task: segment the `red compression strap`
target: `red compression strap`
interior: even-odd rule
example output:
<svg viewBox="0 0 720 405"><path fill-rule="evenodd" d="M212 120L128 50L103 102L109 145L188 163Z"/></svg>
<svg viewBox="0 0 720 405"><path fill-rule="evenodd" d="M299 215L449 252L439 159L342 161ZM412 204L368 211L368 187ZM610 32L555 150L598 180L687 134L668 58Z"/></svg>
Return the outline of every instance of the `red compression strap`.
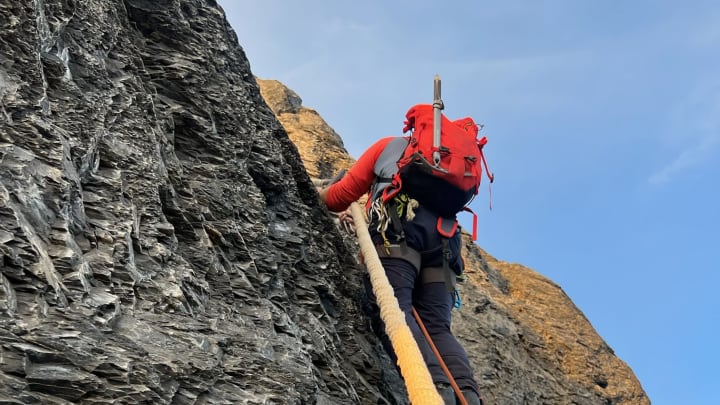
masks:
<svg viewBox="0 0 720 405"><path fill-rule="evenodd" d="M481 160L484 166L486 174L489 180L489 198L490 200L489 205L491 211L492 209L492 190L491 185L494 181L494 174L490 172L482 149L480 149L480 154Z"/></svg>
<svg viewBox="0 0 720 405"><path fill-rule="evenodd" d="M473 215L473 221L472 240L475 241L477 240L478 231L477 233L478 222L478 218L477 215L473 210L466 206L466 207L463 208L463 211L467 211Z"/></svg>
<svg viewBox="0 0 720 405"><path fill-rule="evenodd" d="M392 182L386 188L382 190L382 199L383 203L386 203L399 194L400 190L401 190L402 182L398 173L393 175Z"/></svg>

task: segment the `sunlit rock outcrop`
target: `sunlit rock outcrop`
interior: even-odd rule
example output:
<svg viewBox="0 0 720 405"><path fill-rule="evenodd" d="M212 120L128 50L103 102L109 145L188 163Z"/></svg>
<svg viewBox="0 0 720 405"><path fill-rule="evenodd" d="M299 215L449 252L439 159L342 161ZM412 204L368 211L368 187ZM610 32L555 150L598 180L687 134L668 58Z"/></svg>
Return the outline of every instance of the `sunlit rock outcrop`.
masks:
<svg viewBox="0 0 720 405"><path fill-rule="evenodd" d="M258 79L262 95L288 133L289 137L297 147L309 175L316 178L330 178L340 170L349 168L355 160L345 150L342 139L325 121L315 110L302 105L302 99L293 91L277 81Z"/></svg>

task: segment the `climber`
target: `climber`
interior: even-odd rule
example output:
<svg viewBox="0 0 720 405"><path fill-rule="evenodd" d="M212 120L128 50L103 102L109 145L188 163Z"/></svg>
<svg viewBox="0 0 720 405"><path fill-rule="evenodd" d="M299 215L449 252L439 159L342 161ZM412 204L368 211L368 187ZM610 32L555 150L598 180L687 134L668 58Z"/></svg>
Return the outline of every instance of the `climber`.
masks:
<svg viewBox="0 0 720 405"><path fill-rule="evenodd" d="M341 212L365 193L369 193L367 208L370 234L401 309L414 336L440 395L447 404L482 404L479 392L467 354L451 331L451 311L455 302L455 279L463 270L460 230L454 215L460 209L456 207L450 213L438 206L438 199L431 203L432 209L415 199L422 193L413 192L411 185L401 186L416 180L408 178L413 171L400 163L409 152L413 143L410 139L420 136L418 126L410 137L389 137L381 139L368 148L342 179L333 184L318 189L320 198L332 212ZM470 117L452 122L443 116L443 134L454 131L454 137L460 133L472 139L477 135L478 128ZM427 330L464 399L456 401L456 394L449 377L443 372L440 361L434 354L418 323L413 316L413 306ZM406 130L426 119L426 115L432 113L432 106L418 105L409 110ZM438 184L429 179L427 183L420 182L419 187L446 198L451 204L452 194L435 188ZM381 326L377 331L387 352L395 361L395 356L387 335ZM374 301L371 285L366 276L366 293ZM480 164L482 157L475 160L467 159L472 164ZM476 143L474 148L482 150L482 146ZM466 200L457 206L461 208L466 204Z"/></svg>

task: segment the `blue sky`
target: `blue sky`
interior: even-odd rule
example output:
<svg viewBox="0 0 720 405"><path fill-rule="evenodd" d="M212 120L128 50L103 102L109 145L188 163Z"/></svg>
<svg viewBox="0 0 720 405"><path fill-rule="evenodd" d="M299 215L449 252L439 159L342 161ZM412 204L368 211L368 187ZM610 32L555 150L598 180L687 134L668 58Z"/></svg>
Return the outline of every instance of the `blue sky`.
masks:
<svg viewBox="0 0 720 405"><path fill-rule="evenodd" d="M497 178L493 188L493 210L489 212L487 188L472 204L480 219L479 244L496 258L529 266L560 285L614 350L633 369L654 405L716 403L720 350L717 343L720 230L720 10L720 1L455 1L316 1L220 1L251 63L254 75L281 81L298 93L306 106L316 109L344 140L349 153L356 157L379 136L400 134L405 113L412 104L432 102L432 76L441 74L447 115L454 118L470 115L485 125L487 159Z"/></svg>

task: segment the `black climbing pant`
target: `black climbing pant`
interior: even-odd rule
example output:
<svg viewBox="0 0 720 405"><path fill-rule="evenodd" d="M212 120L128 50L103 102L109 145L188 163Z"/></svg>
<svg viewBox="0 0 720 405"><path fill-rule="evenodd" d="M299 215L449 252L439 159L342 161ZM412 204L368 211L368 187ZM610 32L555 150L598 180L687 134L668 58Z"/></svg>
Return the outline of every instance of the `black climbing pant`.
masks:
<svg viewBox="0 0 720 405"><path fill-rule="evenodd" d="M382 258L382 262L389 280L393 288L401 309L405 314L406 321L418 345L432 377L435 383L450 383L412 313L413 304L432 340L458 385L462 389L470 389L477 392L478 388L473 376L473 372L465 351L450 330L451 318L451 310L455 299L447 290L445 283L438 282L425 284L420 283L415 270L408 262L401 259L391 258ZM389 339L378 319L376 329L385 349L395 364L396 358ZM370 299L374 302L374 296L371 289L369 279L365 280Z"/></svg>

